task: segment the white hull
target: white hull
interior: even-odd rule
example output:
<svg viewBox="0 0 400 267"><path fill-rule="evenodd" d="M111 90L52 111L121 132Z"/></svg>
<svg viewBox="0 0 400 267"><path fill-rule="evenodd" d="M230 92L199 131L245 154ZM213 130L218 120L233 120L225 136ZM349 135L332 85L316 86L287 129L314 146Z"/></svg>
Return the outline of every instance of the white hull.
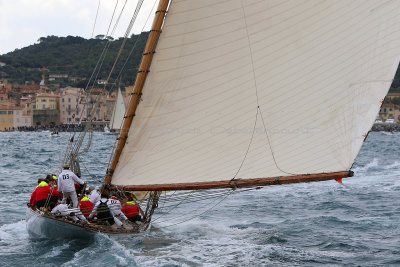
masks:
<svg viewBox="0 0 400 267"><path fill-rule="evenodd" d="M66 223L50 218L42 216L32 210L29 207L26 212L27 220L27 228L28 232L31 237L35 237L60 238L89 238L93 236L96 232L82 227L78 225L70 224Z"/></svg>
<svg viewBox="0 0 400 267"><path fill-rule="evenodd" d="M53 217L48 216L44 214L41 214L29 208L28 207L26 212L27 220L27 229L30 236L35 238L44 237L54 239L77 238L81 238L85 239L93 237L95 233L99 232L112 235L140 234L140 233L144 232L150 228L150 224L146 224L138 225L134 224L134 228L132 230L118 229L111 229L93 225L84 225L79 223L75 223L71 221L67 221Z"/></svg>

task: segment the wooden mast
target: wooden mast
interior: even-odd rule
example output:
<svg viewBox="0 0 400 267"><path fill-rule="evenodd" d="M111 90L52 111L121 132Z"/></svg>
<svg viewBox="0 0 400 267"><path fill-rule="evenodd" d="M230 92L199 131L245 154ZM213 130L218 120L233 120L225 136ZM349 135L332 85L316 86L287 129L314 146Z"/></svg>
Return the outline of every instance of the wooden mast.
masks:
<svg viewBox="0 0 400 267"><path fill-rule="evenodd" d="M105 186L111 183L112 176L128 137L129 130L138 105L140 101L143 89L155 50L167 10L169 4L169 0L160 0L149 36L138 72L129 104L123 123L118 140L114 155L112 162L107 171L105 178Z"/></svg>

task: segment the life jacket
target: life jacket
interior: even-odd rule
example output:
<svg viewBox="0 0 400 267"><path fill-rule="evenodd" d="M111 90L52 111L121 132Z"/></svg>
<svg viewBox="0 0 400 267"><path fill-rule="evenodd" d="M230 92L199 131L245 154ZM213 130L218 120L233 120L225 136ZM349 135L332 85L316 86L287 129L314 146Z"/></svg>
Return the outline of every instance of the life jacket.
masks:
<svg viewBox="0 0 400 267"><path fill-rule="evenodd" d="M110 212L110 210L107 204L107 200L106 202L102 202L100 199L100 203L97 207L97 218L101 220L103 219L105 220L111 218L112 216Z"/></svg>
<svg viewBox="0 0 400 267"><path fill-rule="evenodd" d="M139 207L136 203L135 201L131 201L123 204L121 211L125 214L127 218L131 218L136 216L139 215Z"/></svg>
<svg viewBox="0 0 400 267"><path fill-rule="evenodd" d="M94 204L86 197L85 197L80 201L79 206L81 211L83 215L87 218L90 214L92 211L94 207ZM98 208L99 210L99 207Z"/></svg>

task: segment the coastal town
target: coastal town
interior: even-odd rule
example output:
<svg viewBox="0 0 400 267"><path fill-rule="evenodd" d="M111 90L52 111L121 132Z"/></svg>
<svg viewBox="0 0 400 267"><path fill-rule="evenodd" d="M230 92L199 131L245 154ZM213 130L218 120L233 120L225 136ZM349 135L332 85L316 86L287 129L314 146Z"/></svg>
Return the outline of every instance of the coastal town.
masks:
<svg viewBox="0 0 400 267"><path fill-rule="evenodd" d="M111 118L117 96L117 91L109 92L100 85L96 88L92 88L86 91L82 88L67 87L54 90L43 85L31 84L8 84L6 80L0 80L0 131L33 131L46 130L69 131L75 131L80 130L81 123L87 120L88 114L92 108L92 103L96 102L97 106L93 115L97 130L102 130L107 123ZM127 104L129 92L132 88L126 87L128 93L124 93L124 103Z"/></svg>
<svg viewBox="0 0 400 267"><path fill-rule="evenodd" d="M78 131L82 129L81 123L87 120L89 111L92 107L90 103L99 103L93 116L95 122L95 130L103 131L105 125L110 121L117 97L117 91L110 92L100 86L103 81L98 81L98 87L86 91L82 88L77 88L68 86L64 88L54 89L50 89L44 85L30 84L10 84L5 80L0 80L0 131L36 131L45 130L68 131ZM392 131L400 131L400 93L396 92L389 92L386 97L381 107L372 130L377 131L387 130ZM125 106L127 106L129 94L133 90L133 86L128 86L123 96Z"/></svg>

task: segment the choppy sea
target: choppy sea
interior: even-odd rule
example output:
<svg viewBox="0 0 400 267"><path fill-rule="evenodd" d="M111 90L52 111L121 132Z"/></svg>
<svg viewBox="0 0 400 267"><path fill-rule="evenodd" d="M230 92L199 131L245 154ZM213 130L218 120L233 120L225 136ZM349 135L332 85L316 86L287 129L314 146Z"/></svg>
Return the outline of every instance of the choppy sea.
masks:
<svg viewBox="0 0 400 267"><path fill-rule="evenodd" d="M331 181L270 187L233 194L220 202L196 202L196 212L201 215L177 225L180 215L193 214L193 207L180 207L170 219L163 219L161 211L153 217L157 219L149 232L135 236L111 237L100 233L90 240L74 239L66 240L34 239L30 237L26 228L26 205L38 179L48 172L52 172L58 168L70 134L61 132L60 137L50 137L48 132L34 133L17 133L0 133L0 266L7 266L297 266L400 266L400 160L399 156L400 136L381 133L371 133L368 138L354 164L355 178L343 179L344 185ZM93 146L83 161L82 168L85 180L96 186L101 184L115 136L95 132ZM200 208L206 208L218 204L211 210L202 213Z"/></svg>

